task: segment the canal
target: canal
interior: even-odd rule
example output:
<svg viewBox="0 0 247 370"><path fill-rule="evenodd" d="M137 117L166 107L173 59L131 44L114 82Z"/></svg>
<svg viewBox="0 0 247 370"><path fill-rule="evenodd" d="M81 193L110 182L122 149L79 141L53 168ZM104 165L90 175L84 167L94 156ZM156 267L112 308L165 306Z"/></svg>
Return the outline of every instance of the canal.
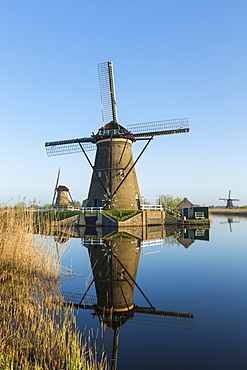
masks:
<svg viewBox="0 0 247 370"><path fill-rule="evenodd" d="M146 370L153 369L186 370L204 370L213 369L222 370L247 370L247 354L246 350L247 336L247 295L246 291L247 279L247 245L246 240L247 218L228 217L212 217L210 230L186 230L178 231L164 239L156 238L149 241L141 241L126 234L95 240L76 238L70 239L61 263L72 273L63 277L62 289L68 301L80 304L77 310L78 324L85 337L90 337L91 344L99 348L103 345L111 360L113 350L113 365L119 370Z"/></svg>

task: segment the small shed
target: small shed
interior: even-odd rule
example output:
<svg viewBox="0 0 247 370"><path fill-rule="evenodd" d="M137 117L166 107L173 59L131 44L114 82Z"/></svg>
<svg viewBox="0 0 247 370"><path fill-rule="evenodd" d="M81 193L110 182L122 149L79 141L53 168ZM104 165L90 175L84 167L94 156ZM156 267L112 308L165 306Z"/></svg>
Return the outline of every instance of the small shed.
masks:
<svg viewBox="0 0 247 370"><path fill-rule="evenodd" d="M192 219L194 215L194 204L190 202L187 198L184 198L178 205L178 209L184 219L185 216L188 219Z"/></svg>
<svg viewBox="0 0 247 370"><path fill-rule="evenodd" d="M182 218L186 217L186 219L193 219L208 218L208 207L204 207L196 206L186 198L184 198L178 205L179 212L181 213L182 217Z"/></svg>

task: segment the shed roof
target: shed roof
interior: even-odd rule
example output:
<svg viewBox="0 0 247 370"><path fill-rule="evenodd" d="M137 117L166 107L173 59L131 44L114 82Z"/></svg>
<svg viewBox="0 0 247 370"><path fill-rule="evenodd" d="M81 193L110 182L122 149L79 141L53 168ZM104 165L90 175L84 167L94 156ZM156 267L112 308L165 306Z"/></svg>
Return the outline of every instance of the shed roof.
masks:
<svg viewBox="0 0 247 370"><path fill-rule="evenodd" d="M191 202L185 197L178 205L178 207L179 209L189 207L194 207L194 204Z"/></svg>

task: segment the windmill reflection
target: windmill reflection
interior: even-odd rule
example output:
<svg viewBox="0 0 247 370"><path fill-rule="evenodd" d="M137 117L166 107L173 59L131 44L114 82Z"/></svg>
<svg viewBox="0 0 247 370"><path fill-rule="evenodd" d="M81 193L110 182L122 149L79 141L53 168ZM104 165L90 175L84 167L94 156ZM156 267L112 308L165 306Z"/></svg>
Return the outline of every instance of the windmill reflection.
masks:
<svg viewBox="0 0 247 370"><path fill-rule="evenodd" d="M115 370L117 367L118 343L120 327L128 321L134 323L167 327L174 327L182 329L192 329L193 314L189 313L165 311L156 309L149 300L136 281L137 272L142 248L142 240L133 237L129 235L118 233L117 235L106 239L83 239L83 243L88 249L93 274L93 278L84 294L80 294L64 293L65 301L77 308L88 309L93 309L93 315L97 316L104 327L104 350L109 361L110 369ZM147 303L147 307L139 307L133 302L134 292L135 288L139 290ZM89 292L93 283L95 284L96 294L96 300L89 296Z"/></svg>
<svg viewBox="0 0 247 370"><path fill-rule="evenodd" d="M232 232L232 228L231 224L234 223L240 223L240 221L234 221L234 219L232 218L227 218L227 221L223 222L220 222L220 224L227 224L228 223L229 224L229 228L230 232Z"/></svg>

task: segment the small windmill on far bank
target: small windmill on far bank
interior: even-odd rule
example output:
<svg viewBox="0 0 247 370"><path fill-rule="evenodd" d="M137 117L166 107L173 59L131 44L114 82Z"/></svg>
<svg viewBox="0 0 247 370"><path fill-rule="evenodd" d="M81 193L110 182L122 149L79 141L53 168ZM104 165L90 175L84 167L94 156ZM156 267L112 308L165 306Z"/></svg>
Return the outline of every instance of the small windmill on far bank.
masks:
<svg viewBox="0 0 247 370"><path fill-rule="evenodd" d="M234 199L230 197L231 191L232 190L229 190L229 194L228 199L224 198L219 198L219 200L223 200L226 201L226 208L228 209L232 209L234 208L233 203L233 201L239 201L239 199Z"/></svg>
<svg viewBox="0 0 247 370"><path fill-rule="evenodd" d="M73 201L71 194L69 190L66 186L62 185L58 185L59 181L60 173L60 169L59 167L56 183L54 190L54 193L52 201L52 208L65 207L69 207Z"/></svg>

